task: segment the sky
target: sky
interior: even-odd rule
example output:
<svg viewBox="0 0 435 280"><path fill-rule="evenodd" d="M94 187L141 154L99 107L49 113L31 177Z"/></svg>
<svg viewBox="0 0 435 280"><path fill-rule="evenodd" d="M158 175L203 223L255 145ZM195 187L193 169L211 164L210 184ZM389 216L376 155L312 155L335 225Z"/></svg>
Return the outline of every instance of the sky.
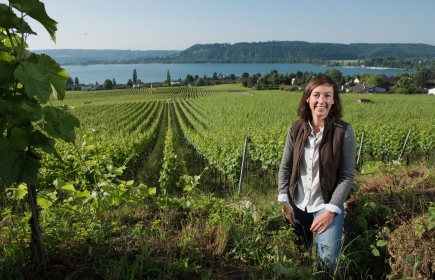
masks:
<svg viewBox="0 0 435 280"><path fill-rule="evenodd" d="M56 49L120 49L143 50L183 50L198 44L280 41L298 41L332 43L420 43L435 45L435 0L366 0L362 1L326 0L297 1L293 0L271 0L267 1L247 0L122 0L43 0L48 15L57 22L56 43L52 41L43 27L31 19L26 19L31 27L39 35L28 37L29 50ZM8 4L8 0L0 0L0 3Z"/></svg>

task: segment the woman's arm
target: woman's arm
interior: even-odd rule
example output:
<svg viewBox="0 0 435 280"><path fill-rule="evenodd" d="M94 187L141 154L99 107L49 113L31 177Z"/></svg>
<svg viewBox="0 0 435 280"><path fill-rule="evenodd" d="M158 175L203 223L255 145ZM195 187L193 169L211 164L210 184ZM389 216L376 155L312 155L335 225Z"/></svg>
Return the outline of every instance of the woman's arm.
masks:
<svg viewBox="0 0 435 280"><path fill-rule="evenodd" d="M291 134L292 129L290 125L290 127L286 139L285 145L279 170L278 179L278 201L289 202L289 197L288 197L290 177L291 176L293 160L293 144Z"/></svg>
<svg viewBox="0 0 435 280"><path fill-rule="evenodd" d="M350 123L347 127L345 135L341 145L341 155L340 164L338 172L337 185L332 195L331 199L329 203L334 205L338 207L342 207L344 203L348 196L350 190L352 186L354 177L355 157L355 151L356 147L355 138L355 133Z"/></svg>

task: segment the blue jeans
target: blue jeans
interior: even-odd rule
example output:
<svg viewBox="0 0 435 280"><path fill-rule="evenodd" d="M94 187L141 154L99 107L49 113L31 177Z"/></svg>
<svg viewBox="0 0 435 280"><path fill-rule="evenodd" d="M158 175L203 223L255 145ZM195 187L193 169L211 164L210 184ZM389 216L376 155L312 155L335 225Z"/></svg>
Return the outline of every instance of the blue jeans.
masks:
<svg viewBox="0 0 435 280"><path fill-rule="evenodd" d="M336 268L341 247L341 243L344 219L344 208L342 205L341 210L341 214L335 216L331 224L324 232L316 235L316 249L317 255L332 271ZM313 241L313 233L309 230L315 217L326 211L326 207L316 212L310 213L301 210L290 201L290 206L292 207L295 214L296 223L295 226L295 233L301 238L306 249L310 251Z"/></svg>

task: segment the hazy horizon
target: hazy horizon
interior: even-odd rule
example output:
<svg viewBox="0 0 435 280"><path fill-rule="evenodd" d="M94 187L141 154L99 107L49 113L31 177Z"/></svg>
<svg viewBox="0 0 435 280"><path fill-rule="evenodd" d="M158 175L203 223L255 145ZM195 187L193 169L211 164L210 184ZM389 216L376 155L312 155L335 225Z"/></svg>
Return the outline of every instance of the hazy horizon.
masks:
<svg viewBox="0 0 435 280"><path fill-rule="evenodd" d="M196 44L201 44L280 41L297 41L346 44L357 43L417 43L435 45L433 22L433 11L435 11L435 0L418 0L411 2L403 0L386 0L382 1L372 0L353 2L341 0L322 1L318 0L306 1L277 0L272 2L254 0L248 1L235 1L223 0L218 2L189 0L181 1L161 0L157 1L121 0L97 0L89 1L81 0L65 3L53 0L43 0L48 15L58 22L57 40L55 44L40 24L27 17L30 27L39 35L28 37L27 42L30 50L59 49L106 49L129 50L184 50ZM0 0L0 3L8 4L8 0Z"/></svg>

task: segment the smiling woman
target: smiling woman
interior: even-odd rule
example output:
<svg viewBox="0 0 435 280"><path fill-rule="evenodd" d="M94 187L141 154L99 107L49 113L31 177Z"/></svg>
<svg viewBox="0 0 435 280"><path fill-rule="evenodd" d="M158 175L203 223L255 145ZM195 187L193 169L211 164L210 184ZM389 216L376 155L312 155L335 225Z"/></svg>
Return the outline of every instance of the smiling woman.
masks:
<svg viewBox="0 0 435 280"><path fill-rule="evenodd" d="M309 252L313 242L313 233L317 234L316 239L317 256L325 266L334 271L336 267L341 245L341 240L344 218L344 204L353 182L354 172L355 137L352 126L341 120L341 103L337 86L330 76L319 74L311 79L302 96L298 110L299 120L293 122L288 133L283 153L279 173L278 194L278 201L283 202L282 212L285 218L294 228L306 248Z"/></svg>

